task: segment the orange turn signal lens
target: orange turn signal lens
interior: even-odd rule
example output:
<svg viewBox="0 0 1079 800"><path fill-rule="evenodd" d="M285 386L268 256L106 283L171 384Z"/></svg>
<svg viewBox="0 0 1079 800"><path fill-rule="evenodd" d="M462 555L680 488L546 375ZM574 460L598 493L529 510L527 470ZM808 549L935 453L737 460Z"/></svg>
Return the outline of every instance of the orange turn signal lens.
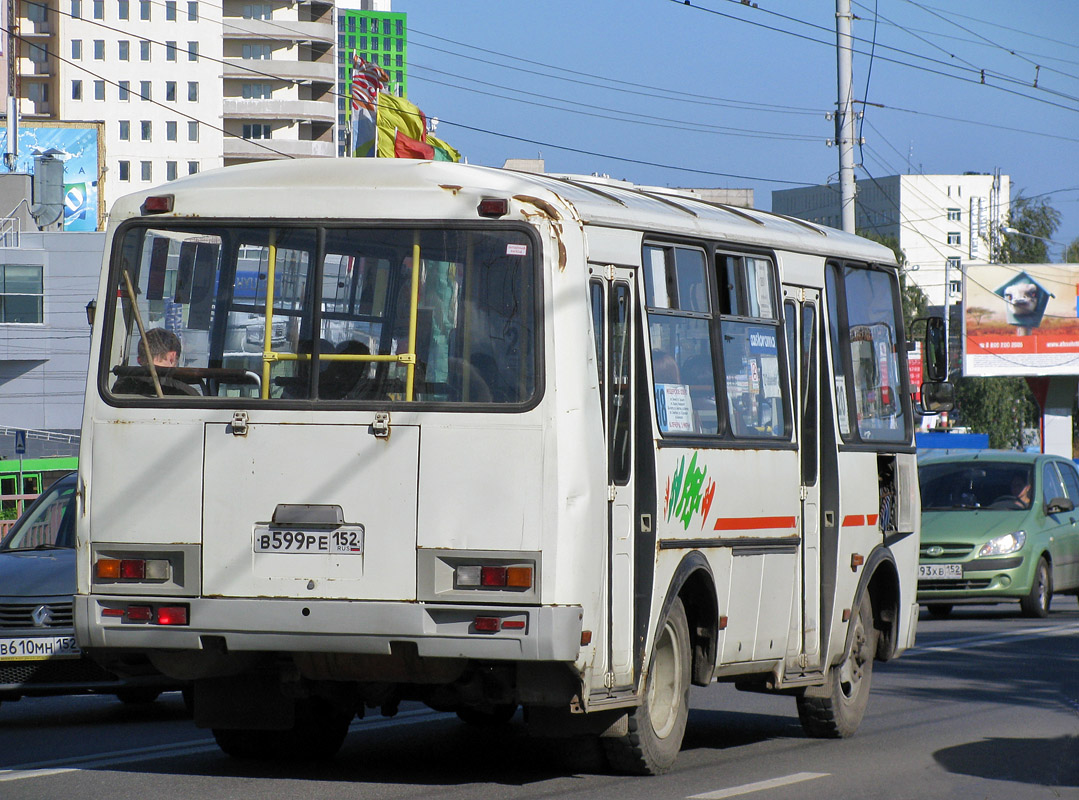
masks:
<svg viewBox="0 0 1079 800"><path fill-rule="evenodd" d="M517 588L530 588L532 585L532 567L509 567L506 571L506 586Z"/></svg>
<svg viewBox="0 0 1079 800"><path fill-rule="evenodd" d="M105 559L98 560L95 566L95 574L98 579L111 579L116 580L120 578L121 560L117 559Z"/></svg>

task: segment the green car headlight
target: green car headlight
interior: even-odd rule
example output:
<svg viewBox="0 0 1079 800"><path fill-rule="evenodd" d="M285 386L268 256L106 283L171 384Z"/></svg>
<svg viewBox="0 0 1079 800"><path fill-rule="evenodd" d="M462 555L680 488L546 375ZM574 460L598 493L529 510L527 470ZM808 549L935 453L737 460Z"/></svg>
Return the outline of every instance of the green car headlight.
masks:
<svg viewBox="0 0 1079 800"><path fill-rule="evenodd" d="M997 537L989 541L982 546L978 553L978 557L995 556L1004 555L1016 552L1024 545L1026 537L1025 532L1020 530Z"/></svg>

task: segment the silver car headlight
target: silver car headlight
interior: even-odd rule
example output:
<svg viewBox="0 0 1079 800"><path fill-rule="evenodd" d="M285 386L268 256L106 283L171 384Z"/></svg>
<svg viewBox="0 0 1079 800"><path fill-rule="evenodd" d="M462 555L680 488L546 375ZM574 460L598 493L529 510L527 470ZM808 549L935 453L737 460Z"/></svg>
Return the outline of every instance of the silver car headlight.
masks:
<svg viewBox="0 0 1079 800"><path fill-rule="evenodd" d="M1011 554L1019 550L1025 543L1026 535L1024 531L1020 530L997 537L989 541L982 546L978 553L978 557L995 556Z"/></svg>

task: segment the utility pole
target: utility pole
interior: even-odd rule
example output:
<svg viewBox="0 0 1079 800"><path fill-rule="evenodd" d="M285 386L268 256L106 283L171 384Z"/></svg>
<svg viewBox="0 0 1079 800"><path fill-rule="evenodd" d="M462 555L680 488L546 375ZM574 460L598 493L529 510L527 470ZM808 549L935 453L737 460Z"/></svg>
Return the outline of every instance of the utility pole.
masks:
<svg viewBox="0 0 1079 800"><path fill-rule="evenodd" d="M854 134L852 72L852 17L850 0L836 0L838 110L836 137L839 149L840 163L841 222L843 232L855 233Z"/></svg>
<svg viewBox="0 0 1079 800"><path fill-rule="evenodd" d="M20 44L19 31L19 0L6 0L5 8L8 28L6 57L7 71L7 117L5 150L3 154L3 162L9 172L14 172L17 160L18 124L18 94L19 90L18 69Z"/></svg>

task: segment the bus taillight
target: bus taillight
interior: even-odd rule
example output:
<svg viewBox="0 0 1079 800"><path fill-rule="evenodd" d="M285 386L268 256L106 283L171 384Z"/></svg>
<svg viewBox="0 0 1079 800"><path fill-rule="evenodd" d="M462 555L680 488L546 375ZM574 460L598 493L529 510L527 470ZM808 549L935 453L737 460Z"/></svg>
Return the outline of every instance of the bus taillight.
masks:
<svg viewBox="0 0 1079 800"><path fill-rule="evenodd" d="M461 565L455 569L455 582L458 587L469 587L493 589L528 589L532 587L533 571L532 566Z"/></svg>
<svg viewBox="0 0 1079 800"><path fill-rule="evenodd" d="M152 580L159 581L169 579L169 561L164 559L130 559L101 558L95 564L95 577L100 580Z"/></svg>

